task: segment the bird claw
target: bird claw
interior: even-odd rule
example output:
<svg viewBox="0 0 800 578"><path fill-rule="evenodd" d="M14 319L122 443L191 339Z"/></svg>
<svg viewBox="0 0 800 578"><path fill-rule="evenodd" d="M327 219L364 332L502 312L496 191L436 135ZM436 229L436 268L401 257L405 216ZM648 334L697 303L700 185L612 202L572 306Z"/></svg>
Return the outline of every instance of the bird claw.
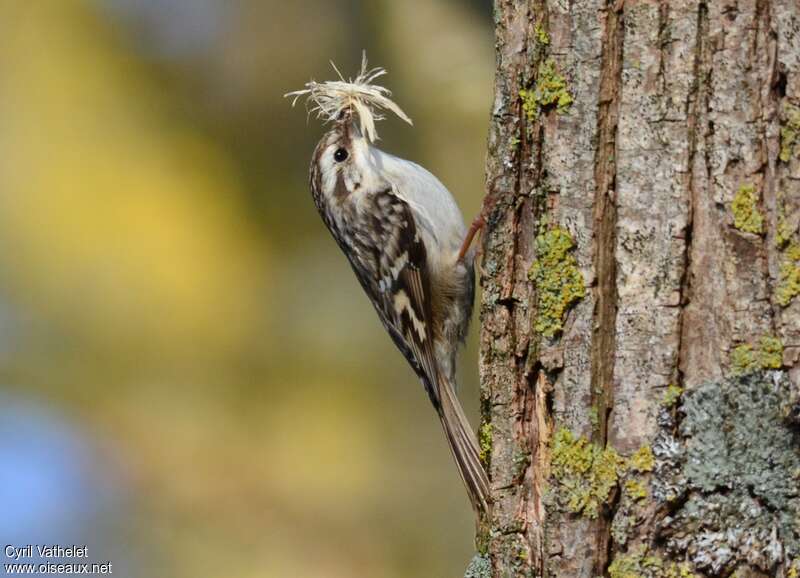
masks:
<svg viewBox="0 0 800 578"><path fill-rule="evenodd" d="M458 255L457 262L462 262L474 240L479 233L481 236L486 225L488 216L495 204L495 199L488 196L484 198L481 210L472 222L468 230ZM482 243L479 243L475 254L476 260L483 255Z"/></svg>

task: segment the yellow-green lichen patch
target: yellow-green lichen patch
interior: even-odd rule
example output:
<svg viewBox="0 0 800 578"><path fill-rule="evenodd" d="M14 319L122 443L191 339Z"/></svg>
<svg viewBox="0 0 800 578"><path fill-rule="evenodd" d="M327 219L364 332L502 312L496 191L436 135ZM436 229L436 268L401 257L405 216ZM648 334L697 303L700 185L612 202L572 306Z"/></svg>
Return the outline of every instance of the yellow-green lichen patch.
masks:
<svg viewBox="0 0 800 578"><path fill-rule="evenodd" d="M635 501L645 499L648 495L647 487L640 481L636 479L629 479L624 483L624 488L626 495Z"/></svg>
<svg viewBox="0 0 800 578"><path fill-rule="evenodd" d="M673 384L669 384L662 398L661 403L662 407L670 407L674 406L682 394L683 390L680 386Z"/></svg>
<svg viewBox="0 0 800 578"><path fill-rule="evenodd" d="M643 502L649 495L647 473L653 471L655 464L655 459L649 444L641 447L628 458L621 469L622 490L621 497L614 513L611 529L611 533L614 540L618 545L626 544L630 533L641 520Z"/></svg>
<svg viewBox="0 0 800 578"><path fill-rule="evenodd" d="M734 375L743 375L755 371L758 367L752 345L748 344L743 344L734 348L730 356L731 373Z"/></svg>
<svg viewBox="0 0 800 578"><path fill-rule="evenodd" d="M779 338L769 335L761 337L757 345L743 344L735 347L730 354L730 362L731 374L736 376L749 374L762 369L778 369L782 366L783 350L783 345Z"/></svg>
<svg viewBox="0 0 800 578"><path fill-rule="evenodd" d="M751 184L742 184L734 197L731 207L734 219L734 226L741 231L760 235L763 231L763 217L758 208L758 197L755 187Z"/></svg>
<svg viewBox="0 0 800 578"><path fill-rule="evenodd" d="M525 89L520 89L519 94L522 101L522 108L529 122L534 122L538 117L539 109L538 102L534 95L536 91L532 91Z"/></svg>
<svg viewBox="0 0 800 578"><path fill-rule="evenodd" d="M783 363L783 344L777 337L769 336L763 336L760 341L759 356L759 362L762 369L778 369L782 367Z"/></svg>
<svg viewBox="0 0 800 578"><path fill-rule="evenodd" d="M550 38L547 32L544 28L541 23L537 23L534 28L534 32L537 42L541 45L550 45Z"/></svg>
<svg viewBox="0 0 800 578"><path fill-rule="evenodd" d="M631 469L640 473L650 472L653 470L655 463L655 459L652 450L649 445L646 445L641 447L633 454L629 460L630 467Z"/></svg>
<svg viewBox="0 0 800 578"><path fill-rule="evenodd" d="M554 106L559 114L565 113L573 102L573 98L568 90L565 78L557 71L555 63L551 58L540 63L535 85L532 90L524 89L520 90L519 94L522 100L522 106L527 118L531 122L537 120L542 109Z"/></svg>
<svg viewBox="0 0 800 578"><path fill-rule="evenodd" d="M568 428L560 428L555 433L552 444L551 465L552 475L558 484L557 497L560 504L572 513L581 514L590 518L597 518L603 505L609 500L612 490L617 486L620 475L624 471L625 461L613 448L601 448L583 437L576 437Z"/></svg>
<svg viewBox="0 0 800 578"><path fill-rule="evenodd" d="M779 159L784 162L789 162L792 157L800 158L800 108L788 104L786 111L786 122L781 128L781 145L779 155Z"/></svg>
<svg viewBox="0 0 800 578"><path fill-rule="evenodd" d="M786 218L783 208L781 207L778 214L778 218L775 236L775 246L779 249L783 249L790 241L794 232Z"/></svg>
<svg viewBox="0 0 800 578"><path fill-rule="evenodd" d="M480 428L479 433L479 459L484 465L488 464L488 460L491 455L492 447L492 424L488 423L484 423Z"/></svg>
<svg viewBox="0 0 800 578"><path fill-rule="evenodd" d="M789 569L787 573L787 578L800 578L800 561L796 561L791 563Z"/></svg>
<svg viewBox="0 0 800 578"><path fill-rule="evenodd" d="M641 447L629 457L622 456L612 447L600 447L584 437L573 434L568 428L560 427L554 434L551 446L551 471L553 483L548 492L548 499L562 510L593 519L597 518L616 495L621 496L615 509L611 530L615 543L619 545L625 544L631 531L640 522L649 493L649 477L647 473L653 471L655 460L649 445Z"/></svg>
<svg viewBox="0 0 800 578"><path fill-rule="evenodd" d="M537 314L533 329L546 337L552 337L561 332L568 310L585 296L585 283L572 252L574 245L573 239L566 229L554 227L537 236L536 241L537 258L532 267L529 276L535 282L537 294Z"/></svg>
<svg viewBox="0 0 800 578"><path fill-rule="evenodd" d="M689 564L670 561L666 561L654 554L650 555L646 546L641 546L628 553L616 555L608 570L609 578L697 578Z"/></svg>
<svg viewBox="0 0 800 578"><path fill-rule="evenodd" d="M792 243L783 253L783 259L780 266L778 284L775 290L775 298L778 304L784 307L788 306L793 299L800 293L800 244L796 243Z"/></svg>

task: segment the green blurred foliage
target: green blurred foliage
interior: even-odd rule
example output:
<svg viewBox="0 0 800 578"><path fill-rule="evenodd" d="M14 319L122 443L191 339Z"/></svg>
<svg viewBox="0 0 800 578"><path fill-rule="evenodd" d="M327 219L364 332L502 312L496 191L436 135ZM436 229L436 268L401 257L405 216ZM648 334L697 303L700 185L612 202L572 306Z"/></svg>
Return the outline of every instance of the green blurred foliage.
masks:
<svg viewBox="0 0 800 578"><path fill-rule="evenodd" d="M265 2L258 0L213 3L211 27L185 51L164 42L178 37L169 7L192 5L191 1L0 0L0 245L0 297L3 331L13 345L3 346L0 386L59 408L88 432L107 469L122 473L136 499L131 518L144 549L143 574L194 578L227 574L246 577L445 576L461 573L471 554L472 515L434 415L418 382L388 339L313 207L306 186L307 165L321 126L281 97L310 78L329 78L331 57L345 74L355 70L362 49L391 72L385 81L415 123L413 130L390 119L381 127L382 147L429 167L452 189L468 219L478 210L482 188L485 133L491 102L491 22L480 4L453 0ZM465 405L476 416L476 362L474 343L462 358Z"/></svg>

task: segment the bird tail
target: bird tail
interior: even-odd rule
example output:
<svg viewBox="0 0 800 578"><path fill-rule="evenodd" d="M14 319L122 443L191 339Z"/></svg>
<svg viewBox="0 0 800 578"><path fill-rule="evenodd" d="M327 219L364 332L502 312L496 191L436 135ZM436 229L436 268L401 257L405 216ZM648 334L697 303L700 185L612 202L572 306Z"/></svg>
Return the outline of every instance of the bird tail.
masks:
<svg viewBox="0 0 800 578"><path fill-rule="evenodd" d="M448 379L441 377L439 390L440 412L440 417L449 445L470 498L473 508L478 515L489 512L490 496L489 479L479 457L478 444L474 433L465 415L451 383Z"/></svg>

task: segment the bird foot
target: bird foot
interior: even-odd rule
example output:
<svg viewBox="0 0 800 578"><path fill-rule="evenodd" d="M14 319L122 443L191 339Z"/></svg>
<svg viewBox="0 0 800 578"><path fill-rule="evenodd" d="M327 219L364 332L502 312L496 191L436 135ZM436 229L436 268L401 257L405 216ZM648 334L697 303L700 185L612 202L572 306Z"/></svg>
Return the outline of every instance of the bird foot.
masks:
<svg viewBox="0 0 800 578"><path fill-rule="evenodd" d="M488 196L484 198L481 210L472 222L468 230L458 255L457 262L462 262L466 254L469 250L477 234L482 232L486 225L488 216L495 204L495 199ZM482 255L482 249L479 244L476 254L476 258Z"/></svg>

